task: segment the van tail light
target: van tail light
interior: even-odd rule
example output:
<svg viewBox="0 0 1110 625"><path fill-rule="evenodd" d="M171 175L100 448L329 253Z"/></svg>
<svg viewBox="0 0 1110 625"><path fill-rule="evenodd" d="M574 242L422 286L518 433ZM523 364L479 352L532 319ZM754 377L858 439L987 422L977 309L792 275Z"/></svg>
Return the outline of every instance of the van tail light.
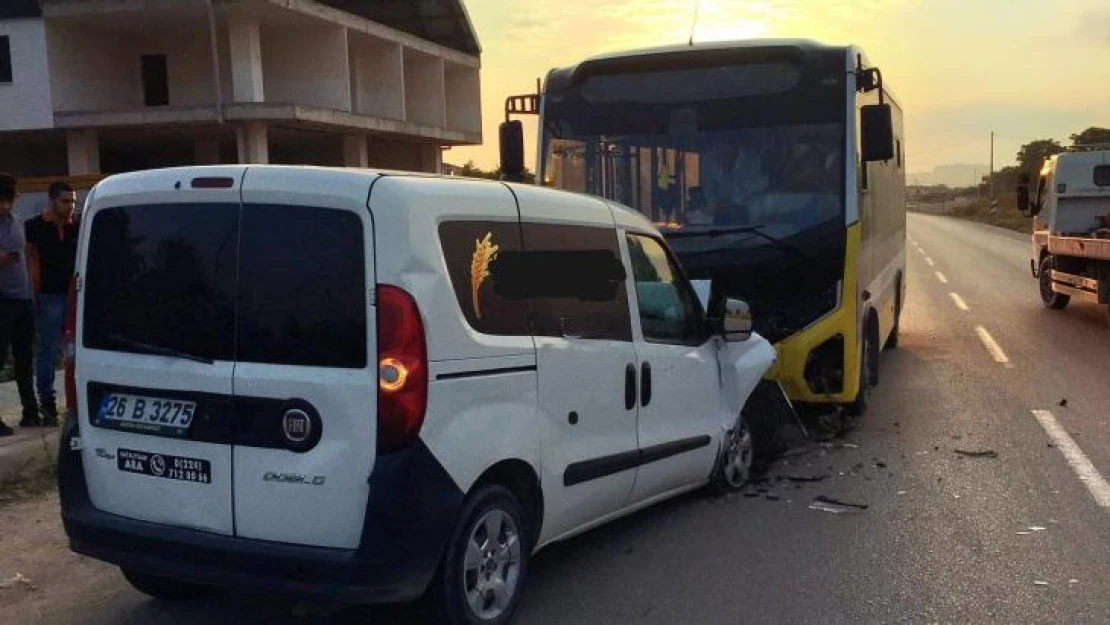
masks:
<svg viewBox="0 0 1110 625"><path fill-rule="evenodd" d="M406 447L417 439L425 417L429 382L427 353L424 328L418 307L413 297L401 288L380 284L377 289L377 338L378 354L377 449L380 454Z"/></svg>
<svg viewBox="0 0 1110 625"><path fill-rule="evenodd" d="M62 344L62 349L64 368L64 387L67 412L76 413L78 407L75 376L77 304L77 283L79 278L75 275L72 279L68 292L65 321Z"/></svg>

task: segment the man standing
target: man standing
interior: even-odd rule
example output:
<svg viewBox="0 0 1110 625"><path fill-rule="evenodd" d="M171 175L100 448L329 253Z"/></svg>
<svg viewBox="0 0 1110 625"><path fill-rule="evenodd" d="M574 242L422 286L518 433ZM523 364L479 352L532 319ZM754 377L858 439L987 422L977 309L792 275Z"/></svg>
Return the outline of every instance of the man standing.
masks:
<svg viewBox="0 0 1110 625"><path fill-rule="evenodd" d="M32 294L27 273L24 229L12 214L17 193L16 179L8 174L0 172L0 369L3 369L9 345L12 349L15 376L22 405L22 426L34 426L39 424L38 411L32 380L32 348L34 329L34 316L31 298ZM0 421L0 436L12 435L13 431Z"/></svg>
<svg viewBox="0 0 1110 625"><path fill-rule="evenodd" d="M74 218L77 199L74 190L67 183L55 182L48 189L49 204L43 213L27 221L25 227L29 276L35 294L35 323L38 339L36 378L39 403L42 415L42 424L51 427L58 424L58 413L54 389L55 375L60 339L63 330L69 286L74 272L78 233Z"/></svg>

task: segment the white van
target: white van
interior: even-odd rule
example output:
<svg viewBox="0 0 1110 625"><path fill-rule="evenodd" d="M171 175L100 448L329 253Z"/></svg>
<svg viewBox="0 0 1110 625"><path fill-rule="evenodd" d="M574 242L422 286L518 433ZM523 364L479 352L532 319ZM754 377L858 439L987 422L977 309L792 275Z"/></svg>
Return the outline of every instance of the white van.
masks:
<svg viewBox="0 0 1110 625"><path fill-rule="evenodd" d="M59 470L64 525L74 551L118 565L135 588L155 597L178 599L210 586L259 588L349 602L396 602L425 597L441 621L456 623L505 623L516 606L533 551L707 482L724 489L741 487L751 462L751 437L740 415L743 404L775 358L773 347L752 332L745 305L729 300L713 323L654 227L638 213L588 196L495 182L354 170L266 166L221 166L156 170L110 177L93 188L83 219L69 325L68 406Z"/></svg>

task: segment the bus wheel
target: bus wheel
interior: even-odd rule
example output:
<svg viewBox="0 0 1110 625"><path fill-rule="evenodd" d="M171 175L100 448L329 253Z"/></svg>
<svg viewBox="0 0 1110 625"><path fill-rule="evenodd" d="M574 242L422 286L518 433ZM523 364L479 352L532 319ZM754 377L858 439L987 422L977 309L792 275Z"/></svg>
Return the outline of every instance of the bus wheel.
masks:
<svg viewBox="0 0 1110 625"><path fill-rule="evenodd" d="M1055 292L1052 288L1052 280L1051 275L1055 265L1055 258L1050 255L1045 255L1042 259L1039 268L1039 285L1041 298L1044 305L1048 308L1058 310L1065 308L1070 301L1070 296Z"/></svg>
<svg viewBox="0 0 1110 625"><path fill-rule="evenodd" d="M859 375L859 390L855 399L848 407L848 412L853 415L858 416L865 413L870 402L871 389L878 384L878 368L879 348L878 329L876 321L872 315L869 319L864 336L864 341L861 352Z"/></svg>

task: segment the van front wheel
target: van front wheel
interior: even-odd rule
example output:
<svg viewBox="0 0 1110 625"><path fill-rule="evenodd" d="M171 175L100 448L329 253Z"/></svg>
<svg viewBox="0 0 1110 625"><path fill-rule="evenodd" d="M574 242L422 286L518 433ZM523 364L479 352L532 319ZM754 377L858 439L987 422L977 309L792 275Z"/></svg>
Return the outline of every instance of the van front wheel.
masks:
<svg viewBox="0 0 1110 625"><path fill-rule="evenodd" d="M518 501L511 491L500 485L483 486L469 497L435 579L426 598L427 606L435 617L434 621L456 625L501 625L508 623L518 603L526 576L532 542Z"/></svg>
<svg viewBox="0 0 1110 625"><path fill-rule="evenodd" d="M752 437L746 421L741 416L734 427L728 431L722 444L722 449L710 482L710 489L714 494L722 495L739 490L748 483L751 473L754 455Z"/></svg>
<svg viewBox="0 0 1110 625"><path fill-rule="evenodd" d="M208 592L208 587L147 574L128 569L121 569L122 574L135 589L153 598L164 600L183 600L196 598Z"/></svg>

